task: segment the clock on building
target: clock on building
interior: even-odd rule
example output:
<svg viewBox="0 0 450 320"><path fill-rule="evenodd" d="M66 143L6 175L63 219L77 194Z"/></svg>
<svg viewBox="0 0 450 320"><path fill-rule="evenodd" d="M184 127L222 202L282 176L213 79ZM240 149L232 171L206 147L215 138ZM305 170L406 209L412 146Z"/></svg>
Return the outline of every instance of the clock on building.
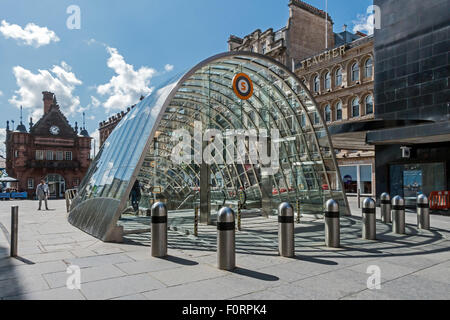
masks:
<svg viewBox="0 0 450 320"><path fill-rule="evenodd" d="M50 127L50 133L54 135L57 135L61 132L60 131L59 127L58 127L54 125Z"/></svg>

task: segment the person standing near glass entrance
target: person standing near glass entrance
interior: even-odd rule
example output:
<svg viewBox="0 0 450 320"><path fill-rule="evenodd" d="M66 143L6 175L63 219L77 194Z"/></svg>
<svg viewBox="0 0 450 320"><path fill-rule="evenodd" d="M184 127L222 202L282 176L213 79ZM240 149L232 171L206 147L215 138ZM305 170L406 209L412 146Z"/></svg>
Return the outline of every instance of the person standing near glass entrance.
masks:
<svg viewBox="0 0 450 320"><path fill-rule="evenodd" d="M48 199L49 190L48 186L45 181L46 180L41 180L40 184L37 187L36 192L39 202L39 206L38 210L41 210L41 206L43 199L45 203L46 210L50 210L48 208L47 197Z"/></svg>

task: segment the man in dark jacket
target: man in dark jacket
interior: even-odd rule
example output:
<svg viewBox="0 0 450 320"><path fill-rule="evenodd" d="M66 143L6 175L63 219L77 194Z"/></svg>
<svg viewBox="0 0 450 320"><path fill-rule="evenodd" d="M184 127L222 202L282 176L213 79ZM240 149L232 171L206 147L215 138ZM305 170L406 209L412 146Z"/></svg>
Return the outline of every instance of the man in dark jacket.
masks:
<svg viewBox="0 0 450 320"><path fill-rule="evenodd" d="M136 180L133 186L130 194L131 202L133 208L135 212L138 212L139 210L139 202L141 198L141 194L140 185L138 180Z"/></svg>

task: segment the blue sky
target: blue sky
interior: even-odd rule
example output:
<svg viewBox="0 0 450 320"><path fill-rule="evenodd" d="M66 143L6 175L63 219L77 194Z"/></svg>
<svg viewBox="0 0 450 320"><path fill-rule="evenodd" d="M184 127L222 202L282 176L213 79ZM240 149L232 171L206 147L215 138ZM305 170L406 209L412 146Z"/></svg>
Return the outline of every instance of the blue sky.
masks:
<svg viewBox="0 0 450 320"><path fill-rule="evenodd" d="M230 0L226 1L212 0L121 0L39 0L1 0L0 8L0 128L5 128L7 120L15 120L18 124L20 104L24 106L24 117L34 116L35 123L42 109L42 87L52 87L64 112L73 126L74 121L82 122L82 110L87 113L87 129L91 133L97 129L98 123L135 101L140 94L147 94L154 87L179 73L185 72L197 63L210 56L227 50L227 40L230 34L243 36L257 29L265 30L270 27L277 29L285 26L288 18L288 0ZM364 23L367 7L372 4L372 0L328 0L328 9L335 23L335 32L341 31L345 22L351 31L360 19ZM67 29L66 22L70 15L66 11L70 5L78 5L81 11L81 29ZM325 0L307 0L312 5L325 10ZM3 140L4 129L0 129L0 140Z"/></svg>

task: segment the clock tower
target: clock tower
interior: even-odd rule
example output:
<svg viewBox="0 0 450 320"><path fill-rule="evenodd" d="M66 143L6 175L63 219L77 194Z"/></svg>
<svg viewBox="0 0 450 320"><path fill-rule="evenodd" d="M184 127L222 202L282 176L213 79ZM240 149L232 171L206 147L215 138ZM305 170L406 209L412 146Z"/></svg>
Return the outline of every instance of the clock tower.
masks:
<svg viewBox="0 0 450 320"><path fill-rule="evenodd" d="M7 123L6 150L6 170L9 176L19 179L19 192L27 192L29 198L34 198L35 189L41 179L45 179L49 185L50 196L54 198L62 198L66 189L74 188L78 186L90 165L91 140L85 127L78 133L79 128L77 122L73 128L59 108L55 95L51 92L43 91L43 115L34 125L31 118L29 132L21 122L17 129L9 127L9 122Z"/></svg>

